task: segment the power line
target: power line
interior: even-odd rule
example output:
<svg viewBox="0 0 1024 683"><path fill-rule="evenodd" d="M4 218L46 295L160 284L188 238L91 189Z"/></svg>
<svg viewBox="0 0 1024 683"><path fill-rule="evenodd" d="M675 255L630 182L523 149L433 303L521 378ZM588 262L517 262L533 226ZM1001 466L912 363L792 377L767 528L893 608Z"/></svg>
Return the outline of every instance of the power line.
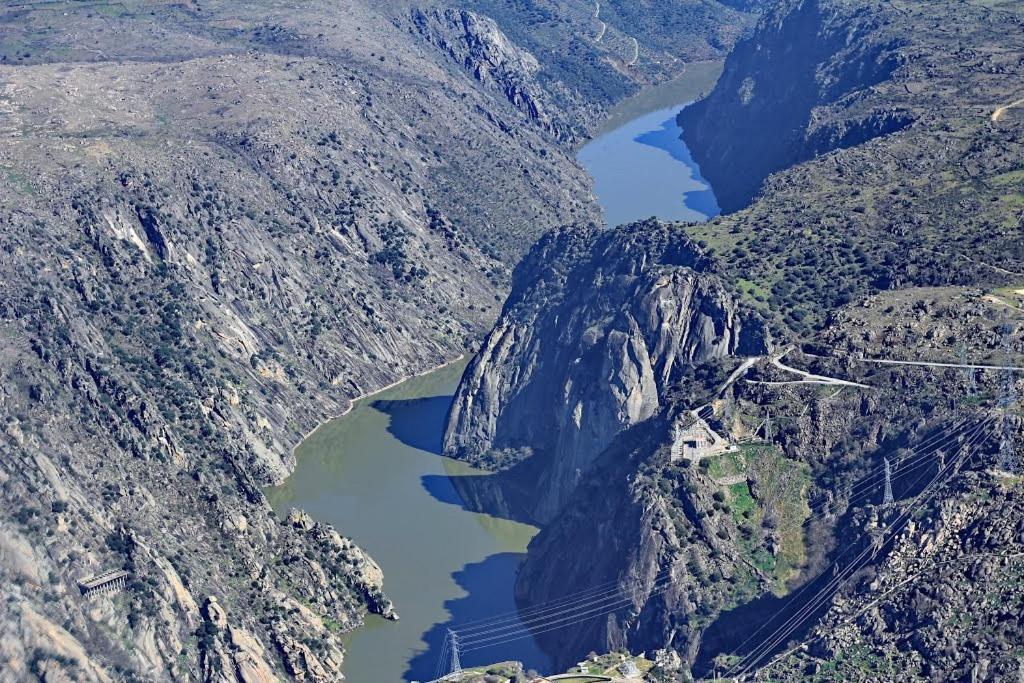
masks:
<svg viewBox="0 0 1024 683"><path fill-rule="evenodd" d="M625 588L619 585L620 579L607 585L614 587L607 587L600 590L594 589L579 592L567 598L562 598L544 603L540 603L520 612L512 611L490 619L467 623L454 630L465 637L472 637L476 633L489 631L506 624L521 624L543 615L575 608L579 605L621 594ZM652 583L656 583L669 576L671 570L664 570L652 577Z"/></svg>
<svg viewBox="0 0 1024 683"><path fill-rule="evenodd" d="M779 627L775 629L748 654L732 667L728 673L741 676L756 666L758 662L802 624L814 611L822 606L827 599L838 591L856 571L862 568L861 560L873 549L873 545L863 549L860 554L814 595ZM936 475L934 482L941 475Z"/></svg>
<svg viewBox="0 0 1024 683"><path fill-rule="evenodd" d="M639 596L624 599L619 605L590 610L569 617L552 621L537 628L516 632L497 638L490 638L479 641L474 641L465 651L467 652L535 636L547 632L556 630L604 616L628 606L630 602L635 601ZM670 582L666 582L647 594L647 599L664 593L674 585Z"/></svg>
<svg viewBox="0 0 1024 683"><path fill-rule="evenodd" d="M641 588L637 587L628 596L622 595L593 601L588 604L581 605L566 613L553 615L518 624L510 624L506 626L477 634L467 637L467 644L473 646L480 642L491 640L505 633L528 630L533 630L532 626L543 626L555 620L570 618L576 614L583 614L610 607L612 611L626 603L636 600ZM668 586L672 584L672 578L668 576L657 584L652 585L652 591Z"/></svg>
<svg viewBox="0 0 1024 683"><path fill-rule="evenodd" d="M774 621L776 617L773 617L761 624L761 626L752 633L733 650L734 653L740 651ZM813 582L807 582L792 596L791 600L794 601L798 598L812 586ZM851 548L848 548L835 559L830 567L838 567L839 561ZM983 422L975 428L980 428Z"/></svg>
<svg viewBox="0 0 1024 683"><path fill-rule="evenodd" d="M775 615L773 617L764 622L752 633L739 644L733 651L735 653L741 650L774 621ZM790 599L794 601L810 588L813 582L806 582ZM832 563L831 567L838 566L839 559L847 552L845 551ZM808 520L805 525L811 520Z"/></svg>
<svg viewBox="0 0 1024 683"><path fill-rule="evenodd" d="M620 597L625 589L620 587L609 591L581 591L575 599L554 601L551 606L533 610L525 620L526 612L510 612L508 617L480 620L474 625L456 630L466 641L468 646L465 651L477 649L488 642L495 644L504 636L519 633L524 635L513 638L525 637L538 631L534 627L545 627L552 623L570 625L578 617L596 614L603 614L619 609L634 600L636 596ZM966 420L950 430L948 428L930 436L916 448L921 449L926 443L940 449L948 439L954 439L965 431ZM667 570L656 575L652 583L656 589L671 576ZM818 516L812 516L804 524L808 523ZM922 458L928 454L922 453Z"/></svg>
<svg viewBox="0 0 1024 683"><path fill-rule="evenodd" d="M444 667L448 653L449 647L448 635L446 632L443 642L442 649L435 668L434 680L440 679L443 674Z"/></svg>
<svg viewBox="0 0 1024 683"><path fill-rule="evenodd" d="M859 555L838 574L780 628L747 656L748 660L760 650L762 652L744 668L750 668L790 633L794 630L816 609L822 605L827 598L826 592L835 593L853 573L861 568L857 565L868 553L874 550L871 545L863 549ZM883 540L885 533L891 531L890 539L881 541L877 547L881 547L895 536L896 532L891 530L905 525L909 520L911 512L922 503L921 498L928 500L937 488L946 470L951 469L958 463L955 459L934 476L926 487L911 501L910 505L882 535ZM983 430L972 436L971 441L963 445L964 452L982 435L988 436ZM838 567L838 559L833 565Z"/></svg>
<svg viewBox="0 0 1024 683"><path fill-rule="evenodd" d="M918 572L881 593L874 599L848 618L840 622L837 626L844 626L854 622L883 599L897 591L913 581L926 571L930 571L945 565L992 556L1007 559L1024 557L1024 553L1005 553L984 552L963 556L945 561L935 562ZM758 674L766 671L777 663L784 660L800 649L813 642L822 638L823 634L818 634L799 643L788 650L779 654L755 672L755 680Z"/></svg>
<svg viewBox="0 0 1024 683"><path fill-rule="evenodd" d="M978 370L990 370L1016 372L1024 372L1024 367L1009 365L960 364L960 363L897 360L884 359L850 358L854 361L868 363L890 365L903 365L950 368L960 368Z"/></svg>
<svg viewBox="0 0 1024 683"><path fill-rule="evenodd" d="M900 460L892 473L898 474L903 468L909 467L914 460L926 458L943 447L943 442L948 441L950 437L956 438L966 432L971 422L971 418L967 418L952 427L947 427L940 430L927 437L912 450L913 455L907 457ZM882 466L876 466L868 471L865 475L846 492L848 496L859 489L876 485L869 481L883 471ZM812 509L821 503L828 502L830 498L829 494L823 494L807 501L808 506ZM931 449L927 452L917 452L926 447ZM932 448L936 442L940 442L938 446Z"/></svg>
<svg viewBox="0 0 1024 683"><path fill-rule="evenodd" d="M873 549L869 545L860 554L821 589L781 626L777 628L753 650L731 668L728 674L743 675L754 667L767 654L806 620L813 611L819 608L830 595L834 595L860 567L858 563ZM889 542L909 521L912 512L933 496L941 484L940 480L945 473L965 458L967 451L980 437L983 442L988 436L987 427L992 418L988 417L982 424L982 430L961 447L962 454L948 463L911 502L892 525L882 534L889 533L889 538L881 542L882 547ZM838 566L838 559L832 565Z"/></svg>
<svg viewBox="0 0 1024 683"><path fill-rule="evenodd" d="M641 585L621 586L621 580L615 580L535 605L526 610L517 610L467 623L464 627L449 630L444 640L437 671L440 675L447 655L451 654L453 671L461 665L460 654L498 645L570 626L613 613L641 600L647 601L673 587L671 570L664 570L654 575L650 588L641 596ZM969 418L951 427L946 427L931 435L915 448L911 457L902 459L894 469L885 457L884 464L889 490L886 497L891 496L891 476L897 473L905 474L929 464L928 454L943 448L948 441L967 437L957 451L971 446L993 418L989 418L969 427ZM802 612L815 609L827 590L837 581L842 582L844 578L871 548L866 548L861 554L797 613L732 668L742 666L741 672L749 669L777 644L768 641L776 640L780 632L789 626L794 618L801 617L788 631L795 630L805 617ZM921 498L957 460L944 465L922 492L917 495L904 515L908 515ZM876 472L866 476L852 490L871 486ZM736 649L739 650L772 621L770 619ZM813 584L807 583L801 591ZM804 524L814 519L814 514ZM848 504L856 498L849 498Z"/></svg>
<svg viewBox="0 0 1024 683"><path fill-rule="evenodd" d="M552 605L536 611L526 620L512 618L479 620L473 628L456 630L465 645L460 651L467 652L495 646L584 622L619 610L639 600L639 585L630 589L618 588L610 591L592 590L579 592L575 599L554 601ZM670 574L666 571L657 573L651 589L646 596L646 600L667 590L672 586ZM963 429L963 424L930 436L925 442L941 447L946 440L957 437ZM976 425L972 432L981 427Z"/></svg>

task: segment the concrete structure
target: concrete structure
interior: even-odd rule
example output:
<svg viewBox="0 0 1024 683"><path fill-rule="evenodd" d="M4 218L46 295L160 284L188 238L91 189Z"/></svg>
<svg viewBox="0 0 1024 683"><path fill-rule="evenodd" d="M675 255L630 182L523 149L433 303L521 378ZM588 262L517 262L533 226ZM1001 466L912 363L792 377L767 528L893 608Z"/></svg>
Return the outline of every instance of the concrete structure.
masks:
<svg viewBox="0 0 1024 683"><path fill-rule="evenodd" d="M728 441L717 433L701 418L691 414L693 421L685 425L681 419L673 426L673 440L671 450L671 459L673 463L683 459L696 460L728 451L732 448Z"/></svg>
<svg viewBox="0 0 1024 683"><path fill-rule="evenodd" d="M128 571L120 569L118 570L111 570L94 576L79 580L78 585L83 595L89 597L121 589L125 587L127 579L130 575Z"/></svg>

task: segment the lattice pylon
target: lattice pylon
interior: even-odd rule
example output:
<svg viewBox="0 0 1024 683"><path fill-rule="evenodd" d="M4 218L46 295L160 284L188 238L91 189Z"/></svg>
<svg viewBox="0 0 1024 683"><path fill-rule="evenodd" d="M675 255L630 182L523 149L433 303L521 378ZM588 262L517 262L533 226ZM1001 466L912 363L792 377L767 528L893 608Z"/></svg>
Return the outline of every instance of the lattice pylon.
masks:
<svg viewBox="0 0 1024 683"><path fill-rule="evenodd" d="M460 659L458 635L453 631L449 629L448 634L451 650L451 667L450 676L454 676L462 673L462 668Z"/></svg>
<svg viewBox="0 0 1024 683"><path fill-rule="evenodd" d="M888 458L884 458L884 469L885 479L884 492L882 504L885 505L891 505L894 501L891 478L891 466Z"/></svg>
<svg viewBox="0 0 1024 683"><path fill-rule="evenodd" d="M1002 410L1002 430L999 459L999 470L1013 474L1019 473L1019 466L1014 441L1013 429L1010 419L1010 413L1017 400L1014 372L1006 369L1004 376L1004 387L999 403ZM1011 340L1012 327L1008 320L1004 324L1003 331L1003 344L1007 367L1012 366Z"/></svg>

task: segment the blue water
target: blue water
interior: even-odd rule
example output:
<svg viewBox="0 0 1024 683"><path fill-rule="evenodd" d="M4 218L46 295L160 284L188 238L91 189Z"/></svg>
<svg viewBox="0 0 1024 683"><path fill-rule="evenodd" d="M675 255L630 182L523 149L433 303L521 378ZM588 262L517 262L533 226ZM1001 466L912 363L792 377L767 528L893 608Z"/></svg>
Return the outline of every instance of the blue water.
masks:
<svg viewBox="0 0 1024 683"><path fill-rule="evenodd" d="M680 139L681 131L674 120L684 103L640 116L613 130L594 139L579 151L577 158L594 179L595 192L608 224L613 226L651 217L676 221L703 221L721 213L710 185L704 180L685 143Z"/></svg>

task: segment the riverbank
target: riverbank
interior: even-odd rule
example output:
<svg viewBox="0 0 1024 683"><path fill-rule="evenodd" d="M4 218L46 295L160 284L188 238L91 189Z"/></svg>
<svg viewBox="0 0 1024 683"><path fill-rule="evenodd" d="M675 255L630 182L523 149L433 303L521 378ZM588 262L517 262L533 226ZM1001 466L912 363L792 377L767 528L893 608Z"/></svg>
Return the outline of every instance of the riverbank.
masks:
<svg viewBox="0 0 1024 683"><path fill-rule="evenodd" d="M594 183L594 191L607 224L612 227L653 217L668 221L699 222L707 220L720 212L716 197L691 155L677 122L679 112L714 83L721 71L721 62L694 64L684 76L646 91L621 104L594 138L577 151L577 161L586 168Z"/></svg>
<svg viewBox="0 0 1024 683"><path fill-rule="evenodd" d="M638 117L648 113L699 99L713 88L722 73L724 60L689 63L683 74L673 79L646 89L619 103L610 109L606 118L592 133L593 140Z"/></svg>
<svg viewBox="0 0 1024 683"><path fill-rule="evenodd" d="M369 553L384 572L384 589L403 618L397 623L369 615L364 626L347 635L344 671L350 683L433 679L441 665L447 631L502 613L501 627L493 634L486 628L471 632L462 663L466 667L511 659L522 661L528 669L550 670L551 659L540 650L518 616L513 587L528 544L539 529L493 510L467 504L460 492L491 484L493 475L441 456L441 442L450 403L468 359L461 357L353 399L341 414L317 426L293 450L297 468L282 484L267 491L268 500L279 514L294 506L335 527ZM651 89L618 106L603 128L608 131L580 151L580 159L593 175L604 211L614 217L619 207L676 220L701 220L717 212L714 198L693 167L673 121L679 109L717 79L720 63L695 64L684 77Z"/></svg>
<svg viewBox="0 0 1024 683"><path fill-rule="evenodd" d="M297 464L297 451L304 442L319 430L333 420L343 417L351 412L357 402L368 399L387 391L413 379L424 376L460 362L464 364L467 360L465 352L454 359L426 369L417 373L401 378L384 387L359 395L349 400L347 407L342 412L326 418L305 434L301 438L291 449L291 455ZM277 482L278 486L284 482Z"/></svg>
<svg viewBox="0 0 1024 683"><path fill-rule="evenodd" d="M268 500L279 514L295 505L318 520L330 523L371 555L384 572L384 589L403 618L396 623L368 615L365 626L347 635L344 673L351 683L432 679L448 627L515 610L512 587L517 569L536 527L466 510L450 478L487 474L440 456L441 439L449 403L466 364L465 358L354 401L349 412L314 431L296 450L298 466L285 483L267 491ZM513 656L536 668L545 668L548 660L528 638L499 650L484 647L464 658L467 665Z"/></svg>

